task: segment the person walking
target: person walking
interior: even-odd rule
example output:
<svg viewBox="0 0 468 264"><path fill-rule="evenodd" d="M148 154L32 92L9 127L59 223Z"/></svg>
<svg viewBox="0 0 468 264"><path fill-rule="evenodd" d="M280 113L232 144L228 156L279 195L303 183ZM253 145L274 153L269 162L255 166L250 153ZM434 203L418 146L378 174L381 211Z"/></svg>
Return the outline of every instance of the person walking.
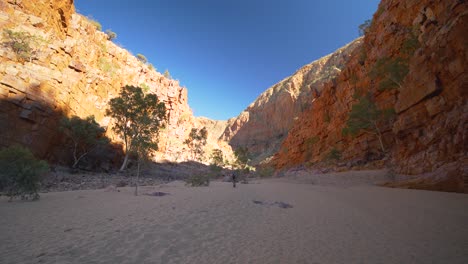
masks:
<svg viewBox="0 0 468 264"><path fill-rule="evenodd" d="M236 182L237 178L236 180L236 175L234 171L232 174L232 176L233 188L236 188Z"/></svg>

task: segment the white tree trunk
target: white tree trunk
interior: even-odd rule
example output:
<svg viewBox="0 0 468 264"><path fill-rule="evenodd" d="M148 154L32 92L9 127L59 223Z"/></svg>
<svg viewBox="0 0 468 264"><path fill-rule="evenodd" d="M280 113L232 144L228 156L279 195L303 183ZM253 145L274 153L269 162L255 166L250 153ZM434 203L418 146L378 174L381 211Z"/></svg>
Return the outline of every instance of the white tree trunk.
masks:
<svg viewBox="0 0 468 264"><path fill-rule="evenodd" d="M135 196L138 196L138 185L140 170L140 160L138 157L137 168L137 172L135 186Z"/></svg>
<svg viewBox="0 0 468 264"><path fill-rule="evenodd" d="M129 153L127 152L124 159L123 163L120 169L118 170L120 171L124 171L126 169L128 162L129 157Z"/></svg>

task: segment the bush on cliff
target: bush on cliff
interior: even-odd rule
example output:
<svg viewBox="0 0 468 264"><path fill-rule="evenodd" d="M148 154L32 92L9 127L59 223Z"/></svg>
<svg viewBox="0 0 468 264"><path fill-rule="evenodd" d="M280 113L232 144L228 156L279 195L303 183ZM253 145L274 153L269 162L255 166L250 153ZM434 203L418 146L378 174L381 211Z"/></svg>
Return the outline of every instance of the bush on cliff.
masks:
<svg viewBox="0 0 468 264"><path fill-rule="evenodd" d="M370 27L372 23L372 20L368 20L370 19L366 20L360 25L359 26L359 36L363 36L368 32Z"/></svg>
<svg viewBox="0 0 468 264"><path fill-rule="evenodd" d="M349 134L352 136L356 136L360 133L363 132L377 137L379 141L382 153L386 151L383 143L381 125L385 122L389 121L394 115L394 109L386 109L382 110L378 109L375 103L369 94L368 96L358 97L357 96L358 102L353 105L347 121L346 126L342 131L343 135Z"/></svg>
<svg viewBox="0 0 468 264"><path fill-rule="evenodd" d="M108 28L105 32L107 36L108 40L112 41L113 40L116 38L117 38L117 34L111 30L109 29Z"/></svg>
<svg viewBox="0 0 468 264"><path fill-rule="evenodd" d="M136 57L139 61L143 63L147 63L148 61L146 57L142 54L141 55L140 53L136 55Z"/></svg>
<svg viewBox="0 0 468 264"><path fill-rule="evenodd" d="M39 189L42 174L48 170L48 166L45 161L37 160L33 155L29 149L19 146L12 146L1 150L0 151L0 189L6 192L7 196L9 196L11 201L14 197L21 196L22 199L27 199L31 198L35 200L39 199L38 189Z"/></svg>
<svg viewBox="0 0 468 264"><path fill-rule="evenodd" d="M14 31L8 29L4 29L3 34L5 41L2 42L3 46L11 49L15 53L18 60L22 62L27 61L31 61L32 58L35 52L33 45L37 42L37 38L29 33L28 32Z"/></svg>

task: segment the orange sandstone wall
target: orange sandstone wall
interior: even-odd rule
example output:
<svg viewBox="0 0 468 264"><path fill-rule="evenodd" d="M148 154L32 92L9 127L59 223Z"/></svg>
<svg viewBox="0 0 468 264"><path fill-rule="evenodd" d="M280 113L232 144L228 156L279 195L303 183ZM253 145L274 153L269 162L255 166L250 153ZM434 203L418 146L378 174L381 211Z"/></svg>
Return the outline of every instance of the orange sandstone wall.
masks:
<svg viewBox="0 0 468 264"><path fill-rule="evenodd" d="M394 166L397 172L407 174L418 174L440 170L451 173L460 179L468 173L467 157L468 149L468 84L466 68L467 56L468 5L464 1L450 0L425 0L419 1L383 0L373 18L373 23L364 39L362 49L354 51L352 58L335 81L327 83L321 93L314 96L313 106L297 119L274 159L275 166L279 169L305 164L315 164L321 162L333 147L342 153L342 160L337 166L347 169L369 162L378 167ZM345 124L352 105L356 102L352 95L357 91L361 93L372 93L379 108L394 108L397 114L394 121L382 124L384 143L390 154L384 159L378 152L378 142L376 138L363 133L354 138L343 136L341 132ZM378 89L381 78L371 78L369 74L375 66L376 60L386 57L391 58L404 57L404 48L411 36L412 31L417 40L419 46L409 58L409 71L400 88L381 91Z"/></svg>
<svg viewBox="0 0 468 264"><path fill-rule="evenodd" d="M161 135L159 158L170 158L178 151L182 151L182 143L194 123L194 118L187 102L187 90L179 85L178 81L167 78L138 61L132 54L108 40L105 34L99 31L84 17L75 13L72 0L28 1L10 1L0 0L0 28L29 33L35 37L34 50L30 60L20 62L12 50L2 45L0 49L0 146L6 146L17 143L29 146L40 158L59 159L53 152L62 145L62 139L57 130L57 120L63 114L84 117L92 114L100 124L107 127L112 125L111 120L105 116L105 110L110 99L118 95L120 88L126 85L146 86L150 87L148 92L157 94L159 99L165 103L168 110L169 124ZM108 128L109 137L119 142L118 137ZM1 35L0 42L6 41Z"/></svg>

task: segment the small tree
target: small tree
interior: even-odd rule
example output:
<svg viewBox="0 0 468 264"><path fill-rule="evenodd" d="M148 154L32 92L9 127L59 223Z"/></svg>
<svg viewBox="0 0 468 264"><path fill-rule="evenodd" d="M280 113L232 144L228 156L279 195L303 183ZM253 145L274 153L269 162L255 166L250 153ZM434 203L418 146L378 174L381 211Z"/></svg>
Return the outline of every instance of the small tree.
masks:
<svg viewBox="0 0 468 264"><path fill-rule="evenodd" d="M103 128L95 121L94 116L89 116L84 119L82 119L76 116L72 116L71 118L63 117L60 123L60 129L71 141L70 146L72 151L73 159L73 163L71 167L74 169L76 169L80 161L87 155L93 151L106 144L109 143L109 139L105 135L105 129Z"/></svg>
<svg viewBox="0 0 468 264"><path fill-rule="evenodd" d="M147 63L148 61L146 57L142 54L141 55L140 53L136 55L136 57L139 61L143 63Z"/></svg>
<svg viewBox="0 0 468 264"><path fill-rule="evenodd" d="M339 161L341 158L341 153L337 148L333 147L327 154L325 157L325 161Z"/></svg>
<svg viewBox="0 0 468 264"><path fill-rule="evenodd" d="M216 166L220 167L224 165L224 161L223 152L219 149L214 149L210 157L212 161L212 164Z"/></svg>
<svg viewBox="0 0 468 264"><path fill-rule="evenodd" d="M130 153L136 150L137 153L141 154L142 149L148 149L150 145L154 149L158 146L153 144L157 144L157 137L160 128L164 126L164 122L166 118L166 109L164 103L159 101L155 94L144 94L140 87L126 86L122 88L119 97L111 99L109 103L109 109L106 110L106 114L114 118L115 122L114 129L117 133L121 135L124 141L125 152L125 156L120 172L126 169Z"/></svg>
<svg viewBox="0 0 468 264"><path fill-rule="evenodd" d="M409 72L408 61L402 58L396 58L392 59L385 57L376 61L374 65L369 74L373 78L381 78L379 86L379 90L383 90L397 88L402 88L402 83L404 79Z"/></svg>
<svg viewBox="0 0 468 264"><path fill-rule="evenodd" d="M222 151L219 149L214 149L210 157L211 159L210 169L214 176L218 175L221 171L224 164L224 159Z"/></svg>
<svg viewBox="0 0 468 264"><path fill-rule="evenodd" d="M165 78L171 79L172 78L168 70L166 69L164 73L163 72L164 77L167 77Z"/></svg>
<svg viewBox="0 0 468 264"><path fill-rule="evenodd" d="M363 36L368 32L371 25L372 24L372 20L368 19L369 20L365 20L360 26L359 24L359 36Z"/></svg>
<svg viewBox="0 0 468 264"><path fill-rule="evenodd" d="M3 33L3 37L6 39L3 43L4 46L11 49L15 53L18 60L22 62L26 61L31 60L36 50L31 46L36 43L37 38L27 32L13 31L8 29L4 29Z"/></svg>
<svg viewBox="0 0 468 264"><path fill-rule="evenodd" d="M393 109L379 110L372 99L369 96L359 97L357 103L353 105L347 121L346 126L343 130L344 135L351 134L349 135L355 136L362 131L362 132L377 136L379 141L382 152L385 152L385 148L382 139L382 133L379 124L379 122L388 120L392 117L394 113Z"/></svg>
<svg viewBox="0 0 468 264"><path fill-rule="evenodd" d="M135 183L135 191L134 193L136 197L138 195L138 191L140 172L142 164L143 164L148 161L150 152L155 151L159 148L157 144L153 139L151 134L139 134L134 140L134 148L133 152L136 154L137 158L137 171Z"/></svg>
<svg viewBox="0 0 468 264"><path fill-rule="evenodd" d="M91 23L96 29L96 30L101 31L102 31L102 27L101 23L92 17L90 16L86 17L86 18L90 24Z"/></svg>
<svg viewBox="0 0 468 264"><path fill-rule="evenodd" d="M240 147L234 151L234 155L236 159L234 162L234 166L240 169L247 169L248 167L248 163L250 160L250 156L248 150L248 148Z"/></svg>
<svg viewBox="0 0 468 264"><path fill-rule="evenodd" d="M192 128L190 133L188 137L184 142L190 149L192 153L192 157L195 159L201 160L202 155L204 154L204 150L203 149L204 147L207 143L207 135L208 133L206 127L204 127L201 129Z"/></svg>
<svg viewBox="0 0 468 264"><path fill-rule="evenodd" d="M105 33L106 33L107 37L107 39L111 41L115 39L116 37L117 39L117 34L111 30L109 29L107 29Z"/></svg>
<svg viewBox="0 0 468 264"><path fill-rule="evenodd" d="M1 150L0 151L0 189L6 190L6 194L10 197L10 201L17 196L21 196L22 199L27 199L30 197L34 200L40 199L38 192L40 185L41 175L48 170L47 162L38 160L34 157L30 150L26 148L18 146L12 146Z"/></svg>

